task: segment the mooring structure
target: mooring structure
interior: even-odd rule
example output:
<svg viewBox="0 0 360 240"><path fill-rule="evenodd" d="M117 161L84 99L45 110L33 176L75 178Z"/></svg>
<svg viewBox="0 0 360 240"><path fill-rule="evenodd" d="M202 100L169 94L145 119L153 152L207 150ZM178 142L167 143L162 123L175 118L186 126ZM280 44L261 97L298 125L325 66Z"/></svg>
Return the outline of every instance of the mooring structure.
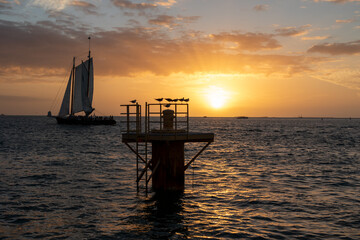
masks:
<svg viewBox="0 0 360 240"><path fill-rule="evenodd" d="M183 191L185 184L185 172L189 167L197 158L214 140L214 133L207 133L193 132L189 131L189 104L181 102L179 103L149 103L145 102L145 116L142 118L142 106L137 103L133 104L121 105L122 109L121 115L126 118L121 123L123 127L122 132L122 142L136 155L136 179L138 192L141 181L145 183L146 193L148 190L148 184L152 178L152 187L154 191ZM190 159L185 160L185 143L194 143L197 142L204 143L204 146Z"/></svg>

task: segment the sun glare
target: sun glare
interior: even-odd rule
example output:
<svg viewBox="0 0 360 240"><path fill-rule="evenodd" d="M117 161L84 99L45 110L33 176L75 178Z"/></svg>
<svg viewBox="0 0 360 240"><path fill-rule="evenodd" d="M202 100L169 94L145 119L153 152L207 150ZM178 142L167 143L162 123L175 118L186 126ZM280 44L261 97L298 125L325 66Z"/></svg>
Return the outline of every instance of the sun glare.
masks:
<svg viewBox="0 0 360 240"><path fill-rule="evenodd" d="M208 91L207 95L208 101L213 108L218 109L224 107L225 104L228 98L228 93L220 87L212 86L208 89Z"/></svg>

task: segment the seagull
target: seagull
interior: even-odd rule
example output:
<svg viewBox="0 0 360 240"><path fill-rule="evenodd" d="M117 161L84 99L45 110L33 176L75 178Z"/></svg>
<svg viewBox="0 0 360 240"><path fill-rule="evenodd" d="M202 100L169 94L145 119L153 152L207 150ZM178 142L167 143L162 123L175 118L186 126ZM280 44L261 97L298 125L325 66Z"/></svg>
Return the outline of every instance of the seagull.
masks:
<svg viewBox="0 0 360 240"><path fill-rule="evenodd" d="M138 101L135 99L130 101L130 102L134 104Z"/></svg>
<svg viewBox="0 0 360 240"><path fill-rule="evenodd" d="M177 102L179 100L177 99L173 99L174 102Z"/></svg>
<svg viewBox="0 0 360 240"><path fill-rule="evenodd" d="M189 98L183 100L186 102L189 102Z"/></svg>
<svg viewBox="0 0 360 240"><path fill-rule="evenodd" d="M164 106L168 108L169 106L170 108L171 104L165 104Z"/></svg>
<svg viewBox="0 0 360 240"><path fill-rule="evenodd" d="M181 102L185 101L184 100L184 97L178 100Z"/></svg>
<svg viewBox="0 0 360 240"><path fill-rule="evenodd" d="M165 100L169 102L170 102L174 101L170 98L166 98Z"/></svg>
<svg viewBox="0 0 360 240"><path fill-rule="evenodd" d="M159 102L163 101L163 98L155 98L155 100Z"/></svg>

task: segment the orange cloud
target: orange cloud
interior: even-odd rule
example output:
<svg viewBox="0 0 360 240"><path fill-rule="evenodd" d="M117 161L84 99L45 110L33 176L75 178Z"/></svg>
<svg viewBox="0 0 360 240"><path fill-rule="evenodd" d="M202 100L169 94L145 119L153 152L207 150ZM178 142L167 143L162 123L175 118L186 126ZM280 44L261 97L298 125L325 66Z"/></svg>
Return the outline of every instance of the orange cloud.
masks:
<svg viewBox="0 0 360 240"><path fill-rule="evenodd" d="M169 7L177 3L177 1L175 0L168 0L166 1L158 1L157 0L156 5L167 7Z"/></svg>
<svg viewBox="0 0 360 240"><path fill-rule="evenodd" d="M309 28L312 26L308 24L309 25L305 25L298 27L287 27L276 29L275 32L277 32L277 35L282 36L298 36L305 35L309 32Z"/></svg>
<svg viewBox="0 0 360 240"><path fill-rule="evenodd" d="M201 17L197 16L185 17L180 16L176 17L167 15L159 15L155 18L147 20L149 24L162 26L170 28L180 25L180 22L189 23L191 23L199 19Z"/></svg>
<svg viewBox="0 0 360 240"><path fill-rule="evenodd" d="M309 37L303 37L300 39L305 40L322 40L327 39L330 37L328 36L313 36Z"/></svg>
<svg viewBox="0 0 360 240"><path fill-rule="evenodd" d="M6 0L0 0L0 4L1 4L0 6L5 6L3 4L11 4L11 2Z"/></svg>
<svg viewBox="0 0 360 240"><path fill-rule="evenodd" d="M355 21L351 19L346 19L344 20L336 20L336 23L351 23Z"/></svg>
<svg viewBox="0 0 360 240"><path fill-rule="evenodd" d="M327 43L316 45L312 47L307 51L309 52L314 52L327 54L334 55L355 55L360 53L360 40L351 42L343 43Z"/></svg>
<svg viewBox="0 0 360 240"><path fill-rule="evenodd" d="M149 9L154 8L158 5L151 3L134 3L128 0L111 0L112 3L116 6L123 9L141 10Z"/></svg>
<svg viewBox="0 0 360 240"><path fill-rule="evenodd" d="M97 14L96 10L96 6L93 4L83 1L73 1L69 4L72 6L77 8L86 13L91 14L95 14L95 15Z"/></svg>
<svg viewBox="0 0 360 240"><path fill-rule="evenodd" d="M253 9L253 10L258 11L267 11L269 7L269 5L265 4L258 4L260 5L256 5Z"/></svg>
<svg viewBox="0 0 360 240"><path fill-rule="evenodd" d="M33 0L29 1L32 5L41 7L48 10L52 10L59 11L64 9L65 7L71 3L71 0L59 0L55 1L41 0Z"/></svg>
<svg viewBox="0 0 360 240"><path fill-rule="evenodd" d="M237 49L244 51L256 51L265 50L276 49L281 47L280 43L275 39L274 39L272 34L254 33L240 33L236 32L230 33L223 32L223 33L216 34L212 34L211 33L210 38L218 42L231 42L237 44Z"/></svg>
<svg viewBox="0 0 360 240"><path fill-rule="evenodd" d="M44 81L49 82L57 82L59 78L68 78L68 71L71 67L71 64L68 64L66 71L63 66L57 68L55 67L48 68L42 67L38 67L16 66L0 66L0 82L24 83L39 83Z"/></svg>
<svg viewBox="0 0 360 240"><path fill-rule="evenodd" d="M159 25L167 27L172 27L178 25L176 22L177 18L172 16L166 15L160 15L155 18L151 19L148 20L148 23L154 25Z"/></svg>
<svg viewBox="0 0 360 240"><path fill-rule="evenodd" d="M92 4L87 2L81 1L73 1L69 4L73 6L88 7L93 7L96 6Z"/></svg>

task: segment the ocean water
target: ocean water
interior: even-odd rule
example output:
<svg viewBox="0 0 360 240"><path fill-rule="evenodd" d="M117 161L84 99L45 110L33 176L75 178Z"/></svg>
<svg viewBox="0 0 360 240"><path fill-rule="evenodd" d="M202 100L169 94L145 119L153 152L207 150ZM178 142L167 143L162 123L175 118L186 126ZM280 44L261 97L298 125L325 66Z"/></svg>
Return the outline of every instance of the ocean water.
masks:
<svg viewBox="0 0 360 240"><path fill-rule="evenodd" d="M121 141L120 126L58 126L53 118L40 117L0 116L0 239L207 239L360 239L360 119L276 119L190 118L190 130L215 133L215 140L186 172L186 186L183 194L159 196L150 190L146 196L143 186L137 194L136 187L135 155ZM205 144L189 144L185 145L188 160Z"/></svg>

